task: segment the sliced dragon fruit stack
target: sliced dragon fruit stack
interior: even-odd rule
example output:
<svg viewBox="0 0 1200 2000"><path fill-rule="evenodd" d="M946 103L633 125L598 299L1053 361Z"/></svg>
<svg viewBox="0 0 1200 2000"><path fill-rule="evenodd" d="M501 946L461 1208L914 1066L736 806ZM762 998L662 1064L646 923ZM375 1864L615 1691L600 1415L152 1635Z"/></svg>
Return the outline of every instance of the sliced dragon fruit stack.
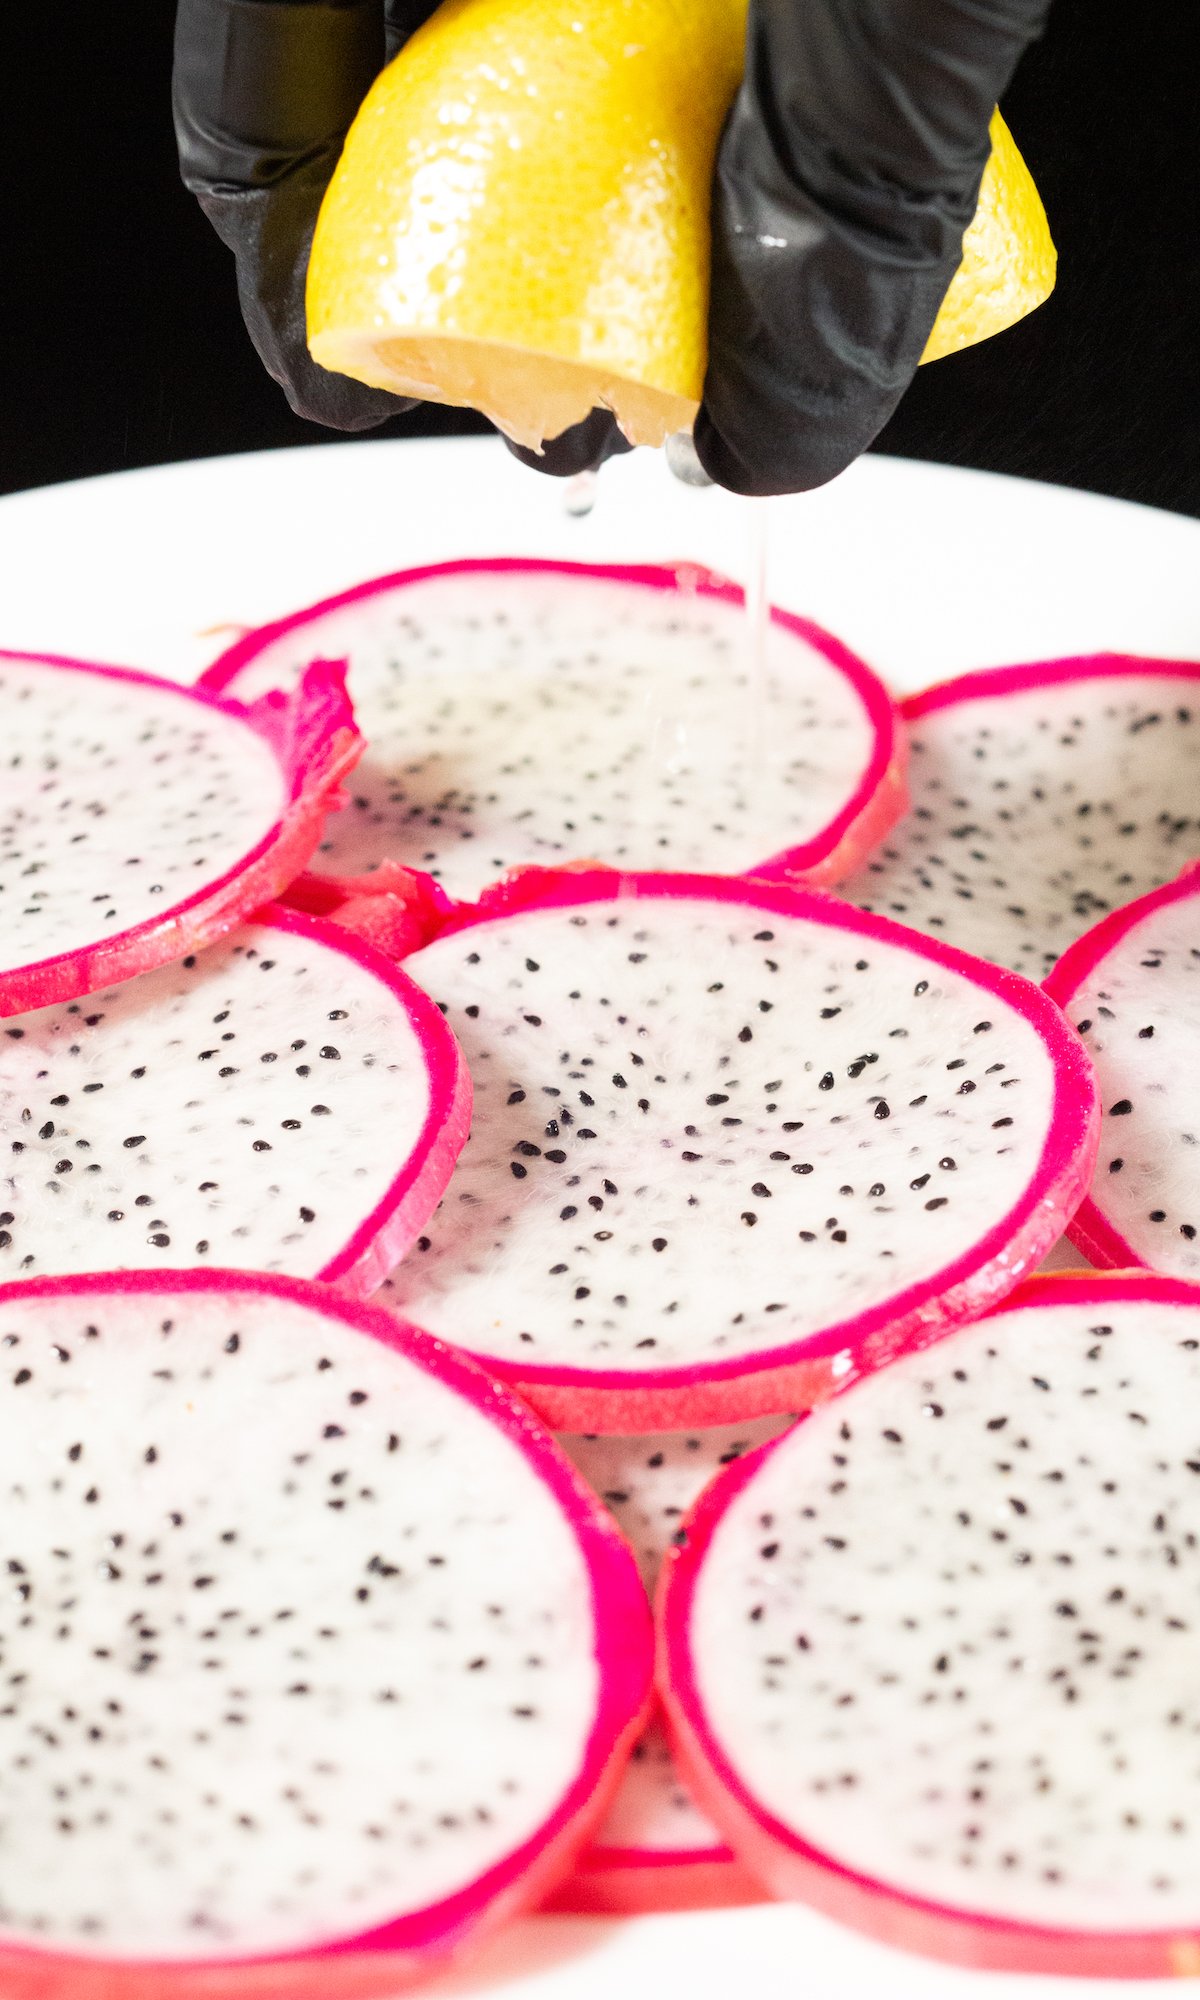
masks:
<svg viewBox="0 0 1200 2000"><path fill-rule="evenodd" d="M1194 1972L1200 1960L1200 1705L1194 1661L1200 1541L1200 1288L1157 1276L1133 1273L1035 1279L993 1316L858 1383L724 1475L702 1500L669 1564L662 1613L669 1717L693 1784L740 1854L777 1893L800 1898L891 1943L981 1967L1115 1976Z"/></svg>
<svg viewBox="0 0 1200 2000"><path fill-rule="evenodd" d="M376 2000L547 1891L601 1810L644 1714L651 1676L651 1624L634 1562L608 1516L538 1425L472 1364L385 1314L304 1282L235 1273L139 1274L0 1286L0 1342L6 1357L0 1423L9 1594L0 1739L5 1778L0 1984L13 2000L222 2000Z"/></svg>
<svg viewBox="0 0 1200 2000"><path fill-rule="evenodd" d="M335 1279L360 1294L374 1289L433 1212L466 1135L471 1085L452 1035L426 995L390 963L333 925L278 909L205 950L97 994L11 1019L0 1026L0 1278L211 1262Z"/></svg>
<svg viewBox="0 0 1200 2000"><path fill-rule="evenodd" d="M601 872L528 876L489 897L406 963L459 1035L476 1087L473 1131L438 1216L391 1279L389 1296L408 1317L483 1357L559 1429L625 1432L678 1428L805 1406L861 1366L935 1337L1007 1292L1055 1241L1090 1178L1098 1119L1091 1065L1056 1007L1027 983L821 894L757 881Z"/></svg>
<svg viewBox="0 0 1200 2000"><path fill-rule="evenodd" d="M909 817L842 890L849 899L1042 981L1066 946L1107 912L1174 877L1200 846L1200 665L1108 654L966 675L903 703L911 748Z"/></svg>
<svg viewBox="0 0 1200 2000"><path fill-rule="evenodd" d="M660 1721L656 1717L637 1744L608 1815L574 1871L556 1891L549 1906L560 1911L640 1911L740 1903L761 1899L763 1893L692 1799L676 1767ZM780 1432L793 1420L783 1415L696 1432L627 1437L564 1435L558 1440L583 1476L611 1510L634 1550L646 1590L653 1597L663 1559L692 1504L720 1469Z"/></svg>
<svg viewBox="0 0 1200 2000"><path fill-rule="evenodd" d="M357 774L350 808L329 825L313 869L353 892L374 886L359 879L390 863L428 871L454 897L469 897L519 863L554 865L583 858L629 867L703 867L738 872L760 863L776 874L834 882L853 867L903 811L903 737L891 699L874 675L838 642L804 619L775 611L770 628L767 754L755 738L743 593L693 566L608 568L546 561L495 559L455 562L381 578L250 634L225 653L203 678L207 686L248 699L293 684L314 654L347 655L355 709L370 746Z"/></svg>
<svg viewBox="0 0 1200 2000"><path fill-rule="evenodd" d="M219 937L287 886L310 858L338 788L363 748L345 694L343 668L309 664L287 692L268 695L248 705L132 672L48 657L0 652L3 794L0 806L0 1016L80 996L110 982L168 962Z"/></svg>
<svg viewBox="0 0 1200 2000"><path fill-rule="evenodd" d="M1090 1196L1071 1220L1068 1235L1095 1263L1107 1267L1142 1266L1180 1277L1200 1278L1200 1113L1193 1085L1200 1040L1200 868L1192 867L1180 879L1114 912L1067 952L1045 984L1092 1052L1104 1112L1099 1153Z"/></svg>

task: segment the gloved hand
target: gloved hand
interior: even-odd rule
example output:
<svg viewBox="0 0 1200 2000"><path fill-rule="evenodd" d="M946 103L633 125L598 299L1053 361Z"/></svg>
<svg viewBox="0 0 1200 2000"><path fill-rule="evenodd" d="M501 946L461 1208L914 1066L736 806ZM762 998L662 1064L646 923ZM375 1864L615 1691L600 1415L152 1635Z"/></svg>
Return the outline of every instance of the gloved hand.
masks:
<svg viewBox="0 0 1200 2000"><path fill-rule="evenodd" d="M959 258L989 151L988 120L1022 53L1041 28L1050 0L751 0L746 72L723 136L714 191L710 350L703 405L694 430L697 453L710 478L735 491L759 495L807 490L832 478L864 451L891 415L913 375Z"/></svg>
<svg viewBox="0 0 1200 2000"><path fill-rule="evenodd" d="M298 415L337 429L359 432L413 407L413 402L322 369L308 355L305 326L305 275L320 202L359 104L378 71L436 6L436 0L364 0L178 0L175 43L174 105L182 178L235 258L242 314L260 357ZM612 452L628 448L607 412L598 412L549 445L542 457L520 450L522 461L562 476L597 465Z"/></svg>
<svg viewBox="0 0 1200 2000"><path fill-rule="evenodd" d="M757 493L803 490L831 478L870 444L910 381L959 256L988 152L988 120L1019 56L1040 27L1049 0L751 0L747 72L722 141L715 187L710 359L695 445L709 476L736 491ZM367 429L412 403L320 369L307 354L303 284L317 211L349 125L374 74L433 9L433 1L355 0L178 0L174 109L183 176L236 259L243 315L260 356L299 414L343 430ZM597 412L537 455L519 450L522 461L559 475L577 472L626 447L610 415Z"/></svg>

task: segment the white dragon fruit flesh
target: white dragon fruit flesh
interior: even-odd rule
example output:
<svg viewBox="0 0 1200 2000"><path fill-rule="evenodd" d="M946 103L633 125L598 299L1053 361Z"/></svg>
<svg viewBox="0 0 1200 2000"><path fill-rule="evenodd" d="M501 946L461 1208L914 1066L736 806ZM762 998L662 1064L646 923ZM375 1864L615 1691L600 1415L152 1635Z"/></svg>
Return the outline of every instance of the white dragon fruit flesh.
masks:
<svg viewBox="0 0 1200 2000"><path fill-rule="evenodd" d="M651 1624L634 1562L611 1521L543 1431L473 1365L385 1314L296 1280L190 1272L36 1282L0 1287L0 1459L9 1601L3 1637L0 1984L5 1992L91 2000L204 2000L237 1993L276 2000L365 2000L395 1987L550 1888L599 1813L644 1713L651 1673Z"/></svg>
<svg viewBox="0 0 1200 2000"><path fill-rule="evenodd" d="M1200 848L1200 665L1102 655L967 675L914 697L901 706L910 737L911 813L843 888L848 899L1042 981L1066 946L1106 913L1174 876Z"/></svg>
<svg viewBox="0 0 1200 2000"><path fill-rule="evenodd" d="M563 1911L644 1910L748 1902L762 1894L709 1820L696 1806L676 1766L660 1721L655 1717L635 1747L608 1814L571 1875L556 1889L551 1907ZM771 1416L696 1432L620 1437L564 1435L558 1440L581 1473L610 1509L635 1552L647 1593L653 1598L662 1561L699 1494L720 1469L785 1429L791 1417Z"/></svg>
<svg viewBox="0 0 1200 2000"><path fill-rule="evenodd" d="M1100 1088L1103 1119L1092 1192L1069 1223L1069 1236L1095 1263L1105 1267L1143 1266L1179 1277L1200 1278L1200 1110L1192 1082L1200 1040L1200 872L1193 867L1178 880L1114 912L1066 953L1045 985L1090 1049Z"/></svg>
<svg viewBox="0 0 1200 2000"><path fill-rule="evenodd" d="M151 1266L222 1264L338 1279L360 1294L374 1288L432 1213L466 1136L471 1086L452 1036L430 1001L404 974L337 927L279 909L197 954L82 999L55 1005L0 1023L0 1279Z"/></svg>
<svg viewBox="0 0 1200 2000"><path fill-rule="evenodd" d="M706 1493L669 1561L660 1609L667 1707L678 1750L693 1786L736 1850L764 1883L894 1943L979 1967L1117 1977L1194 1971L1200 1951L1200 1707L1194 1651L1200 1568L1200 1287L1136 1272L1035 1278L990 1316L863 1379L723 1476Z"/></svg>
<svg viewBox="0 0 1200 2000"><path fill-rule="evenodd" d="M498 890L405 962L459 1036L476 1087L473 1131L437 1216L391 1279L388 1297L417 1322L482 1356L559 1429L629 1432L683 1427L804 1406L873 1358L933 1337L1009 1290L1055 1241L1090 1177L1098 1121L1093 1079L1079 1041L1036 987L816 892L727 878L561 872Z"/></svg>
<svg viewBox="0 0 1200 2000"><path fill-rule="evenodd" d="M845 648L805 620L778 611L770 624L765 752L757 737L741 590L694 568L610 568L514 559L460 561L381 578L246 636L209 669L203 684L247 699L293 684L315 653L347 658L355 711L370 746L355 776L349 808L329 824L313 869L353 882L390 862L429 872L452 896L470 896L517 864L558 864L583 858L632 867L704 867L737 872L769 861L775 871L830 881L849 871L902 812L904 744L893 704L875 676Z"/></svg>
<svg viewBox="0 0 1200 2000"><path fill-rule="evenodd" d="M353 766L362 747L345 694L343 669L322 663L311 664L286 693L265 696L250 705L120 669L21 654L0 653L0 772L0 1016L80 996L113 981L173 960L225 933L288 885L313 853L340 780Z"/></svg>

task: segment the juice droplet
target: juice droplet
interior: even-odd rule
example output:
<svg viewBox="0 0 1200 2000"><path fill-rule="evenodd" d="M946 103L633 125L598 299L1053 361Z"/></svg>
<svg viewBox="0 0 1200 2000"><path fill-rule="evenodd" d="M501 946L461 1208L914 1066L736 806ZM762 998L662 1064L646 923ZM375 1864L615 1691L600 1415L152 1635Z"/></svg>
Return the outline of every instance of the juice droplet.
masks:
<svg viewBox="0 0 1200 2000"><path fill-rule="evenodd" d="M594 470L584 470L570 478L566 486L564 497L565 512L572 517L586 517L592 510L596 501L598 489L598 473Z"/></svg>
<svg viewBox="0 0 1200 2000"><path fill-rule="evenodd" d="M668 467L673 476L685 485L696 487L707 487L713 483L701 465L695 446L693 435L690 430L682 430L668 435L664 448Z"/></svg>

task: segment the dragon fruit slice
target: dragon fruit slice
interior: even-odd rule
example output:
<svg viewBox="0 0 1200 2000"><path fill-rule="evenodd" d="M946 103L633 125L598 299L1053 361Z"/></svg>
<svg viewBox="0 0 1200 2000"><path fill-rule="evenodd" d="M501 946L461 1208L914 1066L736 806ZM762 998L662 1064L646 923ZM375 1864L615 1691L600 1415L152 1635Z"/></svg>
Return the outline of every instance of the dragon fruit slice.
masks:
<svg viewBox="0 0 1200 2000"><path fill-rule="evenodd" d="M404 1314L485 1356L558 1429L630 1432L712 1423L807 1405L865 1362L932 1338L1008 1291L1051 1245L1088 1184L1099 1119L1089 1062L1057 1008L1029 984L814 891L720 877L566 873L523 877L460 918L405 966L445 1011L471 1067L477 1102L472 1134L438 1216L390 1284Z"/></svg>
<svg viewBox="0 0 1200 2000"><path fill-rule="evenodd" d="M649 1614L633 1560L610 1519L529 1415L473 1365L417 1331L316 1285L258 1275L189 1272L97 1276L0 1287L0 1334L7 1356L0 1410L9 1592L0 1750L6 1774L0 1972L4 1992L100 2000L211 2000L230 1995L374 2000L546 1891L602 1808L646 1708L652 1652Z"/></svg>
<svg viewBox="0 0 1200 2000"><path fill-rule="evenodd" d="M1065 947L1108 911L1175 876L1200 845L1200 664L1103 655L967 675L914 697L901 707L910 734L912 813L841 892L860 906L879 911L1041 981Z"/></svg>
<svg viewBox="0 0 1200 2000"><path fill-rule="evenodd" d="M430 872L454 896L470 896L516 864L559 864L582 856L625 866L713 867L735 872L769 861L771 871L830 881L852 868L903 811L903 739L892 702L874 675L839 643L805 620L776 611L770 633L772 755L755 749L747 686L748 646L741 589L689 566L619 568L495 558L458 562L386 576L249 635L220 657L203 681L246 698L293 684L314 653L347 654L356 712L369 742L348 810L330 825L313 867L362 889L360 878L388 860ZM738 742L738 712L745 711L745 741Z"/></svg>
<svg viewBox="0 0 1200 2000"><path fill-rule="evenodd" d="M1069 949L1045 985L1069 1017L1091 1052L1100 1088L1104 1119L1092 1191L1069 1225L1070 1239L1097 1264L1109 1267L1142 1266L1180 1277L1200 1278L1200 1132L1193 1093L1187 1084L1200 1042L1200 867L1190 867L1180 879L1114 912Z"/></svg>
<svg viewBox="0 0 1200 2000"><path fill-rule="evenodd" d="M706 1493L669 1565L661 1608L670 1721L694 1786L744 1858L771 1887L899 1945L981 1967L1111 1976L1195 1972L1200 1959L1200 1783L1194 1746L1200 1723L1194 1642L1200 1555L1200 1287L1133 1273L1033 1279L991 1317L860 1382L725 1475Z"/></svg>
<svg viewBox="0 0 1200 2000"><path fill-rule="evenodd" d="M279 909L206 950L92 996L18 1017L0 1029L0 1279L205 1261L337 1279L359 1294L374 1289L434 1210L464 1140L470 1114L470 1083L452 1035L426 995L384 959L333 925Z"/></svg>
<svg viewBox="0 0 1200 2000"><path fill-rule="evenodd" d="M636 1745L608 1815L574 1871L556 1891L549 1906L562 1911L656 1910L758 1901L763 1894L689 1794L675 1764L660 1721L656 1717ZM558 1440L591 1487L603 1498L635 1551L646 1591L653 1597L662 1561L692 1504L719 1469L786 1428L792 1418L778 1415L699 1432L630 1437L564 1435Z"/></svg>
<svg viewBox="0 0 1200 2000"><path fill-rule="evenodd" d="M286 887L312 854L340 781L363 749L345 693L343 667L311 664L286 694L269 695L248 705L124 670L47 657L0 652L3 782L0 803L0 1016L75 997L177 958L219 937Z"/></svg>

